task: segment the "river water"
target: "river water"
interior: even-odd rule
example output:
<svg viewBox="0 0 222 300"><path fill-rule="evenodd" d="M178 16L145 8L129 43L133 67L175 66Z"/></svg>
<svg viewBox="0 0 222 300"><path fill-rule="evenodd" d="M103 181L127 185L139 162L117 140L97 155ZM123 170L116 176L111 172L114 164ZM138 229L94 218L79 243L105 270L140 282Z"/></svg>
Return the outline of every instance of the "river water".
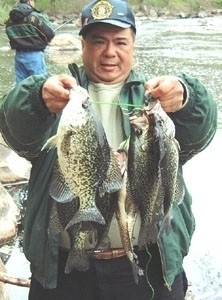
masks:
<svg viewBox="0 0 222 300"><path fill-rule="evenodd" d="M222 16L217 17L184 19L176 19L170 20L158 19L157 21L141 20L137 20L138 31L137 36L135 62L135 67L151 76L170 74L176 74L182 71L197 77L202 80L213 93L218 104L219 110L222 111L222 87L221 83L222 65ZM1 76L0 89L0 97L14 84L14 51L8 50L8 41L3 28L0 31L0 72ZM67 61L75 61L74 51L62 50L58 52L60 57L56 63L54 59L52 60L52 52L50 50L45 52L49 71L55 73L67 72ZM62 27L57 33L73 33L77 38L78 34L78 30L70 26ZM221 124L221 118L219 115L219 120Z"/></svg>
<svg viewBox="0 0 222 300"><path fill-rule="evenodd" d="M221 195L221 185L220 181L222 165L222 83L222 17L217 17L198 19L180 19L166 20L160 19L156 21L142 20L137 20L138 31L136 44L135 67L151 76L170 74L176 74L182 71L199 78L212 92L218 105L218 130L214 139L210 146L204 151L185 165L184 172L188 187L194 199L193 208L197 222L197 227L191 247L190 255L185 259L185 266L192 289L196 296L195 300L222 300L222 241L220 229L222 225L221 210L222 212ZM14 52L9 49L8 42L3 29L0 29L0 97L14 85ZM79 61L71 50L58 50L56 54L61 59L55 60L52 49L47 49L46 56L49 71L53 73L69 73L66 62ZM27 277L29 273L29 267L18 247L14 249L15 254L11 256L7 266L9 273L15 276ZM10 287L11 300L27 300L27 288ZM78 30L68 25L57 33L72 33L78 36Z"/></svg>

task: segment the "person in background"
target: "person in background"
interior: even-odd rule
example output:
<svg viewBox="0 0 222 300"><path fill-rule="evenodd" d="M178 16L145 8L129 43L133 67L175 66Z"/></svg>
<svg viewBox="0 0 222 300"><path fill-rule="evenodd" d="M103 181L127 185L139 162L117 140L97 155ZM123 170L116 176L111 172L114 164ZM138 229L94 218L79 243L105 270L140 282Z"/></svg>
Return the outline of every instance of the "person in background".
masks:
<svg viewBox="0 0 222 300"><path fill-rule="evenodd" d="M90 269L83 272L73 269L69 274L65 274L64 269L70 247L70 240L66 231L52 238L48 234L49 213L51 208L50 187L54 165L57 157L57 150L43 151L41 149L48 139L56 133L62 111L68 102L70 89L75 89L79 85L87 89L97 113L103 124L110 146L117 150L119 146L130 135L130 121L128 115L123 113L128 102L130 111L135 106L144 104L144 96L147 92L154 98L159 100L162 107L173 121L176 129L176 138L180 145L180 170L187 161L207 147L213 138L216 131L217 121L217 105L208 89L196 78L183 73L175 75L162 75L152 78L133 69L134 55L134 45L137 30L133 11L124 0L100 0L89 3L82 11L82 27L79 34L82 38L82 50L83 66L69 65L72 75L63 74L51 76L47 75L34 75L16 85L4 98L0 105L0 128L6 143L20 155L31 161L32 170L29 182L29 192L25 220L24 241L24 253L30 262L32 275L29 300L176 300L184 300L187 288L187 281L183 266L183 259L188 253L195 226L195 222L191 207L192 199L186 188L182 203L173 205L171 225L170 230L159 235L157 243L149 244L143 249L138 249L137 245L139 222L135 224L134 239L135 252L138 256L140 266L145 273L136 285L133 275L131 265L123 249L115 216L112 219L108 235L111 244L104 249L99 248L92 255ZM124 166L125 154L121 151L118 156L120 167ZM111 105L103 105L104 99ZM119 101L119 105L111 104ZM149 53L146 60L149 61Z"/></svg>
<svg viewBox="0 0 222 300"><path fill-rule="evenodd" d="M20 0L20 3L11 10L9 14L9 18L6 22L6 33L9 39L11 49L15 49L15 70L16 82L20 81L31 75L38 74L42 74L47 72L47 70L44 51L46 47L55 35L51 22L49 20L47 15L41 12L34 8L35 4L34 0Z"/></svg>

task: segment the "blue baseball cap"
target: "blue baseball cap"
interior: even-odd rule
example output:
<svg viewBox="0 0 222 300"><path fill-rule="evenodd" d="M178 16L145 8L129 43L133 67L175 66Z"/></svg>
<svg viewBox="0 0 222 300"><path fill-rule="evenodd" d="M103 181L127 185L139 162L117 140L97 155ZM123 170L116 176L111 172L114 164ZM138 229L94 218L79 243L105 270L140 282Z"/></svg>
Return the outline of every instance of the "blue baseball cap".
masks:
<svg viewBox="0 0 222 300"><path fill-rule="evenodd" d="M133 13L131 9L128 5L124 0L98 0L92 2L83 8L81 16L82 28L79 33L79 35L84 35L92 24L101 23L105 23L114 25L123 28L128 28L132 27L135 33L136 31L135 18Z"/></svg>

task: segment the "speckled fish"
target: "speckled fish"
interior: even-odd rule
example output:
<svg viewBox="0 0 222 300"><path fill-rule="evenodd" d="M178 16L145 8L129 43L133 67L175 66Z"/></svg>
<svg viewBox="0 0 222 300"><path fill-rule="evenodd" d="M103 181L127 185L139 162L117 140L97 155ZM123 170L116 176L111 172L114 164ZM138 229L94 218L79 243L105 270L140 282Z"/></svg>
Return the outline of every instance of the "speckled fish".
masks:
<svg viewBox="0 0 222 300"><path fill-rule="evenodd" d="M138 258L133 249L133 245L132 240L133 230L136 220L136 216L138 212L138 208L135 202L131 198L131 194L127 193L127 171L125 171L123 175L123 183L121 189L117 192L118 198L118 207L116 211L116 215L119 227L120 234L123 247L129 260L131 264L134 277L135 283L138 284L140 277L144 275L144 271L139 267L138 262L139 264Z"/></svg>
<svg viewBox="0 0 222 300"><path fill-rule="evenodd" d="M96 205L96 194L98 191L101 198L106 192L111 193L119 189L122 181L121 174L116 158L111 153L112 151L109 146L106 137L103 126L92 109L88 94L86 90L78 86L77 88L70 90L70 99L63 111L61 117L57 132L57 134L49 139L43 149L53 147L57 147L58 159L58 164L60 169L60 173L64 176L65 184L61 184L56 179L54 185L52 182L51 195L56 201L64 203L71 200L77 196L79 199L79 206L78 210L68 225L69 227L80 222L96 222L100 224L105 224L104 218ZM53 186L59 191L59 193L55 192Z"/></svg>
<svg viewBox="0 0 222 300"><path fill-rule="evenodd" d="M138 206L141 216L141 226L138 241L138 246L142 247L148 243L155 243L159 235L165 230L169 230L171 215L171 208L174 203L181 203L184 193L184 184L181 174L178 170L179 156L179 145L175 137L175 128L174 124L167 114L163 110L159 101L149 101L147 106L140 110L133 111L130 117L131 127L131 133L129 142L128 157L128 192Z"/></svg>
<svg viewBox="0 0 222 300"><path fill-rule="evenodd" d="M70 248L65 268L65 273L69 273L74 269L80 271L84 271L88 270L90 265L89 261L92 251L98 248L105 247L110 247L108 232L112 217L116 209L117 203L117 193L106 193L101 197L98 190L97 192L96 199L96 204L101 212L105 220L105 225L93 222L81 222L76 224L72 224L72 220L79 207L79 197L75 197L72 201L61 203L52 199L52 204L50 212L49 220L48 233L50 238L66 230L67 230L70 240ZM50 187L52 196L53 195L55 199L61 197L60 193L68 193L70 192L66 184L58 166L58 160L54 167L51 184ZM68 191L65 191L66 187Z"/></svg>

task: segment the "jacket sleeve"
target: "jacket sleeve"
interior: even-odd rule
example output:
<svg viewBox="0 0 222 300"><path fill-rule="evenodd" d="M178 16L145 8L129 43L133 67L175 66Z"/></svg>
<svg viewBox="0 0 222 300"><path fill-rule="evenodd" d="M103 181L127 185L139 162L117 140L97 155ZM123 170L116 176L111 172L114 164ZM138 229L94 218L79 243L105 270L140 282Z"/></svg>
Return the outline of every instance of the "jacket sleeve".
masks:
<svg viewBox="0 0 222 300"><path fill-rule="evenodd" d="M216 103L213 98L211 92L197 79L188 75L182 73L178 76L185 84L187 88L187 95L188 99L186 104L180 111L170 114L170 116L174 122L176 129L176 139L178 140L181 149L180 154L180 159L182 163L184 163L198 153L206 148L214 136L217 126L217 107Z"/></svg>
<svg viewBox="0 0 222 300"><path fill-rule="evenodd" d="M46 43L47 44L52 40L55 35L52 25L48 18L48 16L42 13L36 12L34 11L31 15L31 22L34 22L34 24L39 31L39 35Z"/></svg>
<svg viewBox="0 0 222 300"><path fill-rule="evenodd" d="M2 136L8 145L21 156L25 157L26 159L30 160L38 156L45 142L50 136L54 134L57 127L59 117L58 114L53 114L49 112L41 98L41 87L47 77L42 75L36 75L29 77L19 83L6 95L5 95L0 103L0 127Z"/></svg>

